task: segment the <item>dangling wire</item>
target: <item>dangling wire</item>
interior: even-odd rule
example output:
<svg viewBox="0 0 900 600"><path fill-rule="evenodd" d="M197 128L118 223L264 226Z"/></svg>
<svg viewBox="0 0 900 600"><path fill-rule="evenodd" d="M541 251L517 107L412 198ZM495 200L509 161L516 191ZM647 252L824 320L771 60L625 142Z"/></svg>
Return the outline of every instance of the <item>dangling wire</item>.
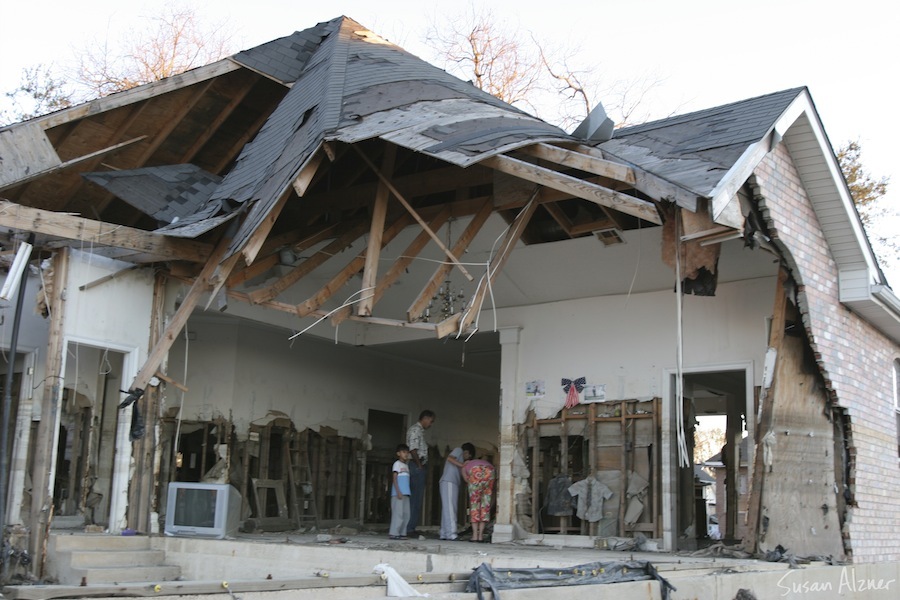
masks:
<svg viewBox="0 0 900 600"><path fill-rule="evenodd" d="M172 457L177 459L179 450L180 432L183 416L184 396L185 394L184 389L179 389L179 409L177 419L173 453ZM184 363L183 384L185 388L187 387L188 377L189 339L189 331L188 324L185 322L184 333L185 346L184 355ZM175 472L173 471L170 476L170 481L174 480Z"/></svg>
<svg viewBox="0 0 900 600"><path fill-rule="evenodd" d="M105 348L101 360L100 375L105 375L109 374L112 370L112 366L108 359L109 348Z"/></svg>
<svg viewBox="0 0 900 600"><path fill-rule="evenodd" d="M681 266L681 251L682 247L681 240L680 213L678 208L675 212L675 245L676 255L675 259L676 275L676 389L675 397L676 407L676 425L679 467L690 467L692 462L688 456L684 424L683 351L683 312Z"/></svg>

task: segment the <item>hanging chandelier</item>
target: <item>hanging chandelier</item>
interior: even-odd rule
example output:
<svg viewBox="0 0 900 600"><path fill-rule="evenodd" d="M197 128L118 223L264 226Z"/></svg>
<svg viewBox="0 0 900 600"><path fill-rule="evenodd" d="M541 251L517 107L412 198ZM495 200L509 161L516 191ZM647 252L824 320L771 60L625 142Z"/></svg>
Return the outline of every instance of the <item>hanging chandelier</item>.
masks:
<svg viewBox="0 0 900 600"><path fill-rule="evenodd" d="M433 313L442 321L455 314L457 306L462 307L465 303L465 295L463 290L458 288L454 290L449 279L446 279L443 284L436 293L432 297L423 314L423 321L428 323Z"/></svg>
<svg viewBox="0 0 900 600"><path fill-rule="evenodd" d="M457 307L462 308L465 304L465 293L461 288L453 289L449 276L433 296L422 314L422 321L429 322L432 316L438 317L441 322L456 313ZM450 247L452 239L452 218L447 224L447 247Z"/></svg>

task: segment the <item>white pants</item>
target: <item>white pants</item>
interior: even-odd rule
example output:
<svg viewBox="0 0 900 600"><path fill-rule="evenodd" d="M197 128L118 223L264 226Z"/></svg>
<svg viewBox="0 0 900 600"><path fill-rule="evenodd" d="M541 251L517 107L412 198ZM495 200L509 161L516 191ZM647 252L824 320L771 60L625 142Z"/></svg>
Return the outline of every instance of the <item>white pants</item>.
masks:
<svg viewBox="0 0 900 600"><path fill-rule="evenodd" d="M441 539L457 539L457 513L459 485L451 482L440 481L440 493L442 509L441 514L441 522L440 535Z"/></svg>
<svg viewBox="0 0 900 600"><path fill-rule="evenodd" d="M393 495L391 498L391 519L389 531L389 535L394 536L405 536L410 514L410 503L409 496L404 496L402 500Z"/></svg>

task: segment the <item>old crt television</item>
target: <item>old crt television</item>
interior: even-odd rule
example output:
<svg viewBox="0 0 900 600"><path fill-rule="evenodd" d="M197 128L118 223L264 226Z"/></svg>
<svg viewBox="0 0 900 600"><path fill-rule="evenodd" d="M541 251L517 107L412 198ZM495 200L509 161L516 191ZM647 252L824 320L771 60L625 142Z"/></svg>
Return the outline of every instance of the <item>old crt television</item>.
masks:
<svg viewBox="0 0 900 600"><path fill-rule="evenodd" d="M241 503L241 495L231 484L222 484L187 482L171 482L168 487L167 507L164 530L165 534L171 536L200 537L219 539L234 535L240 525Z"/></svg>

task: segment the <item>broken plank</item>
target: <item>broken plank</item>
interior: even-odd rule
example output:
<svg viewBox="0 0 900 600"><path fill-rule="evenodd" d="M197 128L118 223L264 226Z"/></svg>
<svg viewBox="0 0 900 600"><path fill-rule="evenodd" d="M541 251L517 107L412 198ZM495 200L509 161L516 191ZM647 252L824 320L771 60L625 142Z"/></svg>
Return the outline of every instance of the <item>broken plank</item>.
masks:
<svg viewBox="0 0 900 600"><path fill-rule="evenodd" d="M78 165L82 163L114 152L135 143L145 140L148 136L144 135L114 145L70 160L41 171L38 171L9 182L5 183L0 186L0 191L21 185L67 169Z"/></svg>
<svg viewBox="0 0 900 600"><path fill-rule="evenodd" d="M205 262L213 249L211 245L195 241L170 237L124 226L84 218L68 214L28 207L4 200L0 200L0 226L66 239L137 251L154 256L161 260L183 260L191 262Z"/></svg>
<svg viewBox="0 0 900 600"><path fill-rule="evenodd" d="M482 163L497 170L541 185L562 191L591 202L629 214L655 224L661 224L661 219L654 205L650 202L565 174L504 155L497 155L485 159Z"/></svg>
<svg viewBox="0 0 900 600"><path fill-rule="evenodd" d="M631 186L635 185L635 174L633 168L588 154L558 147L545 143L539 143L520 148L519 151L541 159L625 183Z"/></svg>
<svg viewBox="0 0 900 600"><path fill-rule="evenodd" d="M174 596L209 594L223 594L348 587L371 587L384 588L385 582L380 575L362 575L358 576L316 577L285 579L253 579L222 581L168 581L145 583L78 586L56 585L37 585L7 586L3 588L3 596L16 600L51 600L56 598ZM446 583L450 582L465 583L471 575L469 571L452 573L407 573L402 575L406 580L427 584Z"/></svg>

